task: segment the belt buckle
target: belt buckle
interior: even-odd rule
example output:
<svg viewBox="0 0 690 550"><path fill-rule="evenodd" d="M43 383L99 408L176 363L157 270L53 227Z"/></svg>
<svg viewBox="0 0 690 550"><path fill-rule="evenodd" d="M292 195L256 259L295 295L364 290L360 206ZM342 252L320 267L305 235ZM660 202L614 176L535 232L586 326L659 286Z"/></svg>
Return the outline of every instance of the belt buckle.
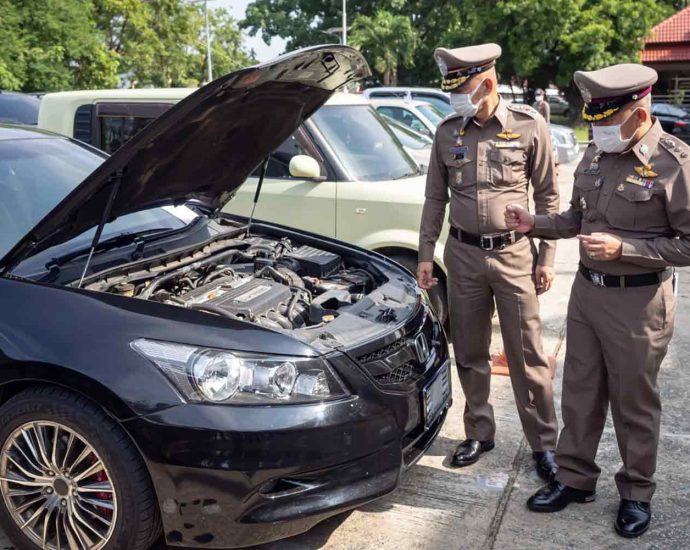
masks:
<svg viewBox="0 0 690 550"><path fill-rule="evenodd" d="M490 235L489 236L481 235L480 238L480 248L485 251L492 251L494 248L494 243L493 241L494 237ZM488 241L489 245L484 245Z"/></svg>
<svg viewBox="0 0 690 550"><path fill-rule="evenodd" d="M603 274L590 271L590 279L592 283L596 286L603 287L605 287L604 279L604 275Z"/></svg>

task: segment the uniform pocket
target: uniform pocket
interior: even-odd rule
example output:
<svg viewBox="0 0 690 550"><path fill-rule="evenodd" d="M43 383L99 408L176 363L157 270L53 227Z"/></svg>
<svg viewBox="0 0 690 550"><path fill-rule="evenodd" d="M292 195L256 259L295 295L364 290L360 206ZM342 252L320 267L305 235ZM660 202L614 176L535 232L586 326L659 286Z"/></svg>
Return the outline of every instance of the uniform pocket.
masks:
<svg viewBox="0 0 690 550"><path fill-rule="evenodd" d="M525 151L521 149L505 149L498 148L489 150L489 159L493 181L497 185L506 185L510 186L518 183L526 178L525 169Z"/></svg>
<svg viewBox="0 0 690 550"><path fill-rule="evenodd" d="M622 183L617 186L614 194L607 208L606 218L610 225L616 228L642 231L652 228L664 227L667 223L667 217L661 193L654 190L627 183Z"/></svg>

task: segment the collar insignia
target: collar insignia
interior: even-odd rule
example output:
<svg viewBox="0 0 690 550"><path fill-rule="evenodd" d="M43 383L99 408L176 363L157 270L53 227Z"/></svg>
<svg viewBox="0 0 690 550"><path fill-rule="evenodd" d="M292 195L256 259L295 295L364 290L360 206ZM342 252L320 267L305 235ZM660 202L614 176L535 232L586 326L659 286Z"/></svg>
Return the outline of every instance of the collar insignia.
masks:
<svg viewBox="0 0 690 550"><path fill-rule="evenodd" d="M636 173L643 178L654 178L659 175L653 171L651 165L642 165L644 166L639 166L633 167Z"/></svg>
<svg viewBox="0 0 690 550"><path fill-rule="evenodd" d="M513 133L511 129L507 129L502 132L495 135L497 136L497 137L506 141L515 140L522 136L520 135L522 134L514 133Z"/></svg>

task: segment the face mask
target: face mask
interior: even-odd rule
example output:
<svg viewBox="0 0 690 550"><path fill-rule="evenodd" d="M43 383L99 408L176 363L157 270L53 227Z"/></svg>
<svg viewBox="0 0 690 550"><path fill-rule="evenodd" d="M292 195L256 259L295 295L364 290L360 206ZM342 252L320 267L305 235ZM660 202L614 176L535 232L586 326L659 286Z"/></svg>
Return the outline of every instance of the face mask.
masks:
<svg viewBox="0 0 690 550"><path fill-rule="evenodd" d="M467 118L475 116L484 100L482 97L475 105L472 101L472 99L484 82L483 80L470 94L461 94L451 93L450 98L451 104L457 114L465 118Z"/></svg>
<svg viewBox="0 0 690 550"><path fill-rule="evenodd" d="M628 139L623 139L621 129L636 112L635 110L623 123L617 125L603 126L592 126L593 135L593 139L597 148L606 153L617 153L626 150L634 135L634 132Z"/></svg>

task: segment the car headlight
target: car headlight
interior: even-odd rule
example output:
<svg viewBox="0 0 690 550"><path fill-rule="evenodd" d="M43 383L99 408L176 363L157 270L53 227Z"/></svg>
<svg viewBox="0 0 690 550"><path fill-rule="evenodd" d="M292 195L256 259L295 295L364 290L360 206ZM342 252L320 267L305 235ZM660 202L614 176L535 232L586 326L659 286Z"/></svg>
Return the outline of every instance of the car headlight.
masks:
<svg viewBox="0 0 690 550"><path fill-rule="evenodd" d="M146 339L137 339L130 344L133 349L159 367L189 401L235 404L286 404L315 402L340 398L349 394L346 388L324 359L253 354L220 350Z"/></svg>

